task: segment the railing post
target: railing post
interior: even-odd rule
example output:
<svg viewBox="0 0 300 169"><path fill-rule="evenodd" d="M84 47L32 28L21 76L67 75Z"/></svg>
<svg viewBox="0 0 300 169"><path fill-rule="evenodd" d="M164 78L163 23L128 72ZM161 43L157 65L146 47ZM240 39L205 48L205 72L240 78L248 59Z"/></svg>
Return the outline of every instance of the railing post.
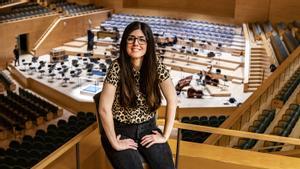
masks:
<svg viewBox="0 0 300 169"><path fill-rule="evenodd" d="M77 144L76 142L76 169L80 169L80 147L79 143L80 145L79 141Z"/></svg>
<svg viewBox="0 0 300 169"><path fill-rule="evenodd" d="M175 168L178 169L179 155L180 144L181 136L181 130L182 129L178 128L177 135L177 141L176 148L175 163Z"/></svg>

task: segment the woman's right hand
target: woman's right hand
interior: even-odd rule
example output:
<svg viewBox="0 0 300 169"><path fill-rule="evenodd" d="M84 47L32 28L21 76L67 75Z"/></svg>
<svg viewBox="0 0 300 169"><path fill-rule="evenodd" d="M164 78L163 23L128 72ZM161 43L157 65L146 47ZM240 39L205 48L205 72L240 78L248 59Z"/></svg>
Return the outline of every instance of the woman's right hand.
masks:
<svg viewBox="0 0 300 169"><path fill-rule="evenodd" d="M138 145L137 144L133 139L122 139L121 141L120 137L121 139L121 135L118 135L116 139L117 139L117 142L115 146L114 144L114 149L118 151L120 151L130 149L137 150Z"/></svg>

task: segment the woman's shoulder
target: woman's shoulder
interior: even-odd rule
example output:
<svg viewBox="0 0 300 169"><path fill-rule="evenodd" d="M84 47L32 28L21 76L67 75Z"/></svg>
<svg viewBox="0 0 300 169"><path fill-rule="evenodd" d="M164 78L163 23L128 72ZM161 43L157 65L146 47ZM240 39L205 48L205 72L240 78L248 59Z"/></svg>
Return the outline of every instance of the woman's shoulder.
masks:
<svg viewBox="0 0 300 169"><path fill-rule="evenodd" d="M166 69L166 65L164 65L164 63L160 61L157 61L157 68L158 70L165 69Z"/></svg>
<svg viewBox="0 0 300 169"><path fill-rule="evenodd" d="M117 60L116 60L112 61L112 62L109 68L107 75L105 79L105 82L108 83L113 84L116 88L118 83L118 82L120 78L120 73L119 75L120 69L120 68L119 64Z"/></svg>
<svg viewBox="0 0 300 169"><path fill-rule="evenodd" d="M170 76L169 70L167 69L166 65L165 65L160 61L158 61L157 69L159 81L161 82L169 78Z"/></svg>
<svg viewBox="0 0 300 169"><path fill-rule="evenodd" d="M118 60L116 59L114 60L113 60L111 64L109 69L112 70L119 71L120 70L120 66Z"/></svg>

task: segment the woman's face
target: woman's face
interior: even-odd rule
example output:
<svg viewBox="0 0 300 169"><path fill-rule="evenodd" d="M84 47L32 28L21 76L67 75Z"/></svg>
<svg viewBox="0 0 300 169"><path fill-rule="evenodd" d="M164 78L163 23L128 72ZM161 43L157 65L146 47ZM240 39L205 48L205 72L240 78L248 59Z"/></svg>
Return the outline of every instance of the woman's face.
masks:
<svg viewBox="0 0 300 169"><path fill-rule="evenodd" d="M130 33L127 39L127 52L131 59L138 59L143 58L144 54L145 55L147 48L147 41L145 36L143 32L139 29L137 29Z"/></svg>

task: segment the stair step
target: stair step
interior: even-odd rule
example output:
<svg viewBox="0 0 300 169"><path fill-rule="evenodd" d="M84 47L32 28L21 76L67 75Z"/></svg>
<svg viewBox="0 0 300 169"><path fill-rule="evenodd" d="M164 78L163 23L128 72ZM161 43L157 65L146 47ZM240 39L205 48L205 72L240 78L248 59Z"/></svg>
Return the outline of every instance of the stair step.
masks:
<svg viewBox="0 0 300 169"><path fill-rule="evenodd" d="M262 81L263 77L262 79L262 76L253 76L250 74L249 80L258 80Z"/></svg>
<svg viewBox="0 0 300 169"><path fill-rule="evenodd" d="M257 65L253 64L255 65L251 64L250 67L251 68L258 68L263 69L265 67L262 65Z"/></svg>
<svg viewBox="0 0 300 169"><path fill-rule="evenodd" d="M251 71L250 69L250 78L252 76L256 77L257 76L261 77L263 75L262 71L258 72L260 71Z"/></svg>
<svg viewBox="0 0 300 169"><path fill-rule="evenodd" d="M265 55L251 55L251 57L250 55L251 59L258 59L265 60L269 60L267 56Z"/></svg>
<svg viewBox="0 0 300 169"><path fill-rule="evenodd" d="M252 68L251 67L250 72L257 72L262 74L263 73L263 69L259 68Z"/></svg>
<svg viewBox="0 0 300 169"><path fill-rule="evenodd" d="M255 87L247 87L249 88L245 91L248 92L253 92L257 90L257 88Z"/></svg>
<svg viewBox="0 0 300 169"><path fill-rule="evenodd" d="M264 50L251 50L250 53L253 54L266 54L266 51Z"/></svg>
<svg viewBox="0 0 300 169"><path fill-rule="evenodd" d="M251 57L266 57L266 54L258 53L251 53L251 55L250 53Z"/></svg>
<svg viewBox="0 0 300 169"><path fill-rule="evenodd" d="M258 83L250 83L248 84L249 88L251 87L255 88L253 87L258 87L262 84Z"/></svg>
<svg viewBox="0 0 300 169"><path fill-rule="evenodd" d="M250 78L248 82L249 86L251 84L259 84L259 86L262 82L262 80L255 80L251 79L250 81Z"/></svg>
<svg viewBox="0 0 300 169"><path fill-rule="evenodd" d="M263 47L259 46L254 46L256 47L252 47L251 50L252 52L252 50L255 51L259 51L257 50L261 51L259 50L265 50Z"/></svg>
<svg viewBox="0 0 300 169"><path fill-rule="evenodd" d="M266 65L266 62L259 60L252 60L251 58L251 64L257 64L262 65Z"/></svg>

